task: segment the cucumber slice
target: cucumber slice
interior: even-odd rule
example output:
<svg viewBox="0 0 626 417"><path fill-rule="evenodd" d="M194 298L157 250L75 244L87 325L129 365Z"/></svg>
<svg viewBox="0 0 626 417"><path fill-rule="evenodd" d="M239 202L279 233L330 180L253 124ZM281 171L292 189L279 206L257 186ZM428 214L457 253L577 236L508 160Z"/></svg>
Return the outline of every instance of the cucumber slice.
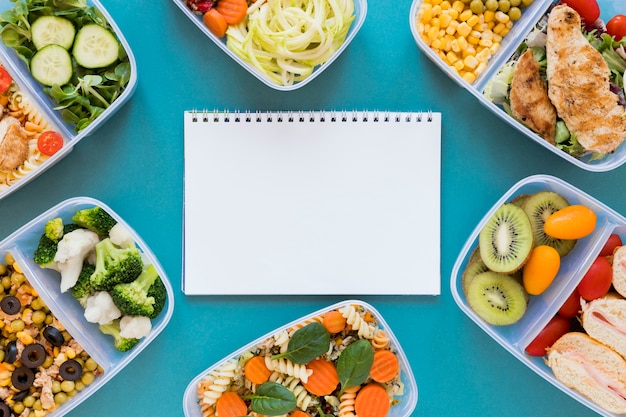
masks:
<svg viewBox="0 0 626 417"><path fill-rule="evenodd" d="M38 81L44 85L51 86L56 84L61 85L67 84L70 80L73 72L71 56L67 50L61 46L55 44L51 44L44 47L37 52L32 58L30 64L31 75Z"/></svg>
<svg viewBox="0 0 626 417"><path fill-rule="evenodd" d="M37 50L39 50L48 45L53 44L59 45L69 50L73 43L76 32L75 28L72 22L65 18L54 16L42 16L33 22L30 29L33 42Z"/></svg>
<svg viewBox="0 0 626 417"><path fill-rule="evenodd" d="M96 24L89 24L82 27L78 32L76 36L72 53L77 63L86 68L100 68L108 66L114 63L118 59L119 47L119 43L113 34L105 28Z"/></svg>

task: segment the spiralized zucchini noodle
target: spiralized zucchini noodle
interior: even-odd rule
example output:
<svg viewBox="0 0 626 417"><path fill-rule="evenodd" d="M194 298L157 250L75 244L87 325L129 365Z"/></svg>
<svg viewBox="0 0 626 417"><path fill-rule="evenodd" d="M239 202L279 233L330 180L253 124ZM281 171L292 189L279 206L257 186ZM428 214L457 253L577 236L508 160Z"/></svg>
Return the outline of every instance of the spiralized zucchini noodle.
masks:
<svg viewBox="0 0 626 417"><path fill-rule="evenodd" d="M272 82L282 85L290 85L311 75L315 67L328 61L344 42L354 17L354 0L257 0L249 6L246 19L238 25L230 25L226 33L227 37L226 45L241 59L251 64Z"/></svg>

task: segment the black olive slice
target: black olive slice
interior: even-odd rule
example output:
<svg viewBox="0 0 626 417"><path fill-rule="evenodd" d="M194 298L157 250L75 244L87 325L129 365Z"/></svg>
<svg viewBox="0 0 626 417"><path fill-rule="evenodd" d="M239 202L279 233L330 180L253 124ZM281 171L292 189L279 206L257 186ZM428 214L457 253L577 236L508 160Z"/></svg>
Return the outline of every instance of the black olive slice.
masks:
<svg viewBox="0 0 626 417"><path fill-rule="evenodd" d="M18 349L15 341L10 341L5 348L5 362L12 364L17 358Z"/></svg>
<svg viewBox="0 0 626 417"><path fill-rule="evenodd" d="M46 358L46 352L44 346L38 343L34 343L25 347L22 352L21 359L22 364L30 368L36 368L44 362Z"/></svg>
<svg viewBox="0 0 626 417"><path fill-rule="evenodd" d="M11 417L12 415L10 407L5 403L1 402L0 403L0 417Z"/></svg>
<svg viewBox="0 0 626 417"><path fill-rule="evenodd" d="M29 395L30 391L27 389L22 391L21 391L14 395L12 399L15 401L21 401ZM2 415L0 412L0 417L2 417Z"/></svg>
<svg viewBox="0 0 626 417"><path fill-rule="evenodd" d="M21 309L21 303L17 297L11 295L7 295L0 300L0 307L5 314L11 315L19 313Z"/></svg>
<svg viewBox="0 0 626 417"><path fill-rule="evenodd" d="M14 387L20 391L28 389L33 383L35 376L32 370L25 366L21 366L13 371L11 378L11 381Z"/></svg>
<svg viewBox="0 0 626 417"><path fill-rule="evenodd" d="M82 366L77 361L70 359L62 363L59 368L59 375L65 380L74 381L80 378L82 374Z"/></svg>
<svg viewBox="0 0 626 417"><path fill-rule="evenodd" d="M47 341L51 343L54 346L60 347L64 344L65 340L62 333L56 328L52 326L46 326L43 331L43 335Z"/></svg>

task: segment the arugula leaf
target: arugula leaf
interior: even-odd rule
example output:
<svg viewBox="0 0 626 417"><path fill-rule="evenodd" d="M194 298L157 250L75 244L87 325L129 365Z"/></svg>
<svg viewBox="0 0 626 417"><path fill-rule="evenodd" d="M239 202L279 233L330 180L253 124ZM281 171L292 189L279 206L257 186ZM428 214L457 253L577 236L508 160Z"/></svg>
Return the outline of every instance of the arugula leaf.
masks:
<svg viewBox="0 0 626 417"><path fill-rule="evenodd" d="M328 351L330 343L330 335L323 325L318 322L312 322L296 331L289 341L287 351L276 355L272 355L272 359L286 358L297 364L305 364L317 357Z"/></svg>
<svg viewBox="0 0 626 417"><path fill-rule="evenodd" d="M337 370L340 381L341 387L339 395L341 395L346 388L359 385L367 379L374 360L374 352L370 342L364 339L360 339L346 347L339 357L337 363Z"/></svg>
<svg viewBox="0 0 626 417"><path fill-rule="evenodd" d="M250 409L254 412L270 416L276 416L285 414L293 410L296 406L296 400L295 396L291 391L281 384L274 382L266 382L258 386L254 394L244 396L244 399L250 399Z"/></svg>

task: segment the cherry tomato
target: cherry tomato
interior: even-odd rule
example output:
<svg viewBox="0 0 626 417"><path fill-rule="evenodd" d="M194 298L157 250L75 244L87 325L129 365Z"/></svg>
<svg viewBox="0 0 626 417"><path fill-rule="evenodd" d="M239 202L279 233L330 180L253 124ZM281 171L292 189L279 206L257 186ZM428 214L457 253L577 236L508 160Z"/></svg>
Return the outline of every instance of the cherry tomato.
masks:
<svg viewBox="0 0 626 417"><path fill-rule="evenodd" d="M580 15L582 20L587 24L592 24L599 18L600 14L600 9L598 4L596 0L563 0L563 3L565 3L576 11Z"/></svg>
<svg viewBox="0 0 626 417"><path fill-rule="evenodd" d="M612 266L606 257L599 256L594 261L591 266L582 279L577 288L580 295L586 300L592 300L604 296L610 289L612 282Z"/></svg>
<svg viewBox="0 0 626 417"><path fill-rule="evenodd" d="M558 311L558 315L559 315L565 318L573 318L577 316L581 310L580 295L577 289L575 289L566 300Z"/></svg>
<svg viewBox="0 0 626 417"><path fill-rule="evenodd" d="M8 89L12 83L14 81L13 80L11 76L6 69L0 66L0 94L4 94Z"/></svg>
<svg viewBox="0 0 626 417"><path fill-rule="evenodd" d="M624 37L626 36L626 16L619 14L613 17L608 21L606 25L606 29L609 34L614 37L616 41L620 41Z"/></svg>
<svg viewBox="0 0 626 417"><path fill-rule="evenodd" d="M49 156L53 155L62 148L64 143L62 136L58 132L52 131L44 131L39 137L37 143L38 148L41 153Z"/></svg>
<svg viewBox="0 0 626 417"><path fill-rule="evenodd" d="M613 255L614 249L622 245L622 241L620 236L616 234L611 234L607 240L599 255L597 256L609 256Z"/></svg>
<svg viewBox="0 0 626 417"><path fill-rule="evenodd" d="M556 315L546 325L529 345L525 349L526 353L532 356L544 356L546 353L546 349L553 345L559 338L570 330L570 321L562 316Z"/></svg>

